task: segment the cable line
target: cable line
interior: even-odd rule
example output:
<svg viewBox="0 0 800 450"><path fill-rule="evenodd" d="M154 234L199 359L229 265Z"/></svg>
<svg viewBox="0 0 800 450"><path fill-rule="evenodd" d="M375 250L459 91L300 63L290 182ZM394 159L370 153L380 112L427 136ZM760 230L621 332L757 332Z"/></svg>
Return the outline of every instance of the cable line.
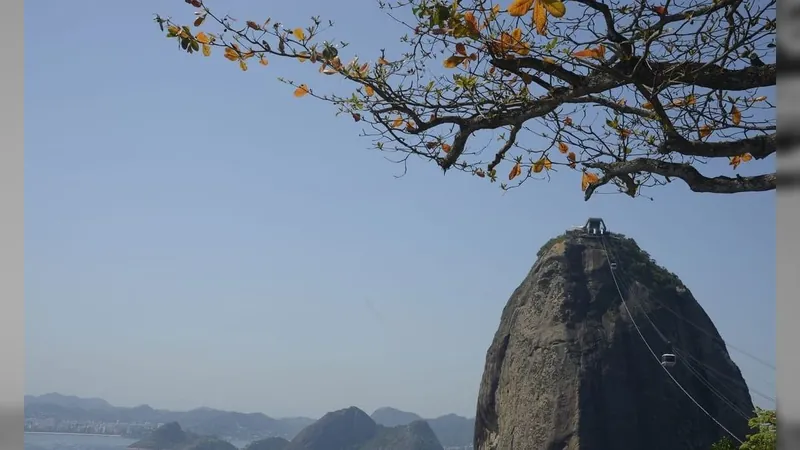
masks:
<svg viewBox="0 0 800 450"><path fill-rule="evenodd" d="M609 268L619 297L639 336L651 354L670 378L691 401L723 430L741 444L745 443L729 430L712 415L685 389L665 366L661 364L661 361L645 338L634 318L625 300L614 272L611 268L611 261L606 248L605 241L601 234L600 239Z"/></svg>

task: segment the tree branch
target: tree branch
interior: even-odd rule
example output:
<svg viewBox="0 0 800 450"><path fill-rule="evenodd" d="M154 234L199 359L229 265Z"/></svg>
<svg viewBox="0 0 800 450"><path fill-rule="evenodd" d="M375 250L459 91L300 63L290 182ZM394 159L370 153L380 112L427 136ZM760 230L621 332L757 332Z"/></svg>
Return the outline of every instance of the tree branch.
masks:
<svg viewBox="0 0 800 450"><path fill-rule="evenodd" d="M615 178L626 175L641 173L653 173L669 178L678 178L683 180L693 192L705 193L728 194L746 192L757 192L777 189L777 177L776 173L745 177L741 176L732 177L720 176L710 178L703 175L691 165L667 162L648 158L639 158L633 160L609 163L584 163L585 166L601 170L604 174L599 181L588 186L585 192L585 200L588 200L597 188L606 184Z"/></svg>
<svg viewBox="0 0 800 450"><path fill-rule="evenodd" d="M691 141L683 139L679 141L675 140L667 140L658 149L659 153L665 154L675 152L689 156L696 156L713 158L718 157L730 157L742 155L749 152L755 159L762 159L776 152L777 148L777 133L773 133L768 135L762 135L751 138L747 138L734 141L714 142Z"/></svg>

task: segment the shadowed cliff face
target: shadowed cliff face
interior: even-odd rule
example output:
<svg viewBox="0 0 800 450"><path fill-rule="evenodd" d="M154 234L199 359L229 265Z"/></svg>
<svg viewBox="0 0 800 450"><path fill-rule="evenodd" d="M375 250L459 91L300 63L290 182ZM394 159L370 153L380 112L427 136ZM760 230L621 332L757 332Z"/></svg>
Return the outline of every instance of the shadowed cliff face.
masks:
<svg viewBox="0 0 800 450"><path fill-rule="evenodd" d="M726 433L680 390L649 351L622 305L600 240L567 233L544 248L527 277L513 293L502 313L500 326L488 351L478 399L474 442L476 450L610 450L706 450ZM615 273L632 314L644 336L659 358L668 349L665 339L673 344L679 362L669 370L675 378L709 413L742 439L748 430L746 418L754 409L742 375L730 358L713 323L677 277L656 265L632 240L612 234L604 239L611 259L618 264ZM720 397L726 397L740 412L725 403Z"/></svg>

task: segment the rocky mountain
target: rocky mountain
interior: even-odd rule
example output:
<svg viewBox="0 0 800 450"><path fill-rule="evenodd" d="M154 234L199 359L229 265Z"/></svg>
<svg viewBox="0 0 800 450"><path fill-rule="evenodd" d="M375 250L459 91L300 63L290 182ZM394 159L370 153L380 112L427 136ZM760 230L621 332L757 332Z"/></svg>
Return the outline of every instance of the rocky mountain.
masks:
<svg viewBox="0 0 800 450"><path fill-rule="evenodd" d="M467 418L453 414L449 414L431 419L424 419L415 413L403 411L389 407L383 407L374 411L371 417L377 424L389 427L407 425L415 421L424 420L428 423L443 447L461 447L469 445L472 441L474 433L474 418Z"/></svg>
<svg viewBox="0 0 800 450"><path fill-rule="evenodd" d="M502 313L499 327L487 352L483 377L480 385L474 439L475 450L535 449L626 450L706 450L726 433L692 399L735 435L743 439L753 407L746 383L710 318L678 277L658 265L632 240L618 234L607 234L601 239L574 230L549 241L540 251L536 263L508 301ZM678 362L665 371L659 360L671 345ZM631 312L625 310L616 283Z"/></svg>
<svg viewBox="0 0 800 450"><path fill-rule="evenodd" d="M186 432L175 422L171 422L163 425L152 432L149 436L130 445L128 448L138 450L238 450L235 446L226 441L211 437L198 435Z"/></svg>
<svg viewBox="0 0 800 450"><path fill-rule="evenodd" d="M442 450L442 447L429 425L424 421L416 421L404 426L386 427L379 425L368 415L357 407L348 408L328 413L302 431L291 441L285 450Z"/></svg>

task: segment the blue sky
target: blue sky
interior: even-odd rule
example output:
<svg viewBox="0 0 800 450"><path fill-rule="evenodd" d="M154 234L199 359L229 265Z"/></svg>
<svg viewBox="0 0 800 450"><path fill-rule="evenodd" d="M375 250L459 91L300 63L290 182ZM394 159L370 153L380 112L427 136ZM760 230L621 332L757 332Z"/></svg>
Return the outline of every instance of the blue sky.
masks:
<svg viewBox="0 0 800 450"><path fill-rule="evenodd" d="M64 2L34 2L26 5L25 117L26 159L26 391L35 395L53 391L84 396L100 396L118 405L142 404L177 409L207 406L281 416L312 415L355 404L368 411L387 404L431 417L449 412L472 416L486 351L497 326L502 307L533 264L536 251L547 239L591 216L603 216L610 227L637 240L658 262L682 277L729 343L775 361L775 193L722 196L692 194L680 182L654 192L655 202L602 194L584 203L577 174L565 174L503 195L496 187L457 172L443 176L438 168L415 162L405 177L358 135L359 125L312 98L295 99L277 77L285 76L318 88L340 89L344 82L321 78L311 66L279 61L243 73L231 62L181 54L150 21L156 12L187 20L192 12L181 0L90 3L80 8ZM242 20L271 18L303 27L312 13L336 20L335 37L349 41L359 54L376 54L380 48L394 49L401 32L371 1L313 2L295 4L251 1L216 2L218 9ZM774 395L774 372L732 351L753 389ZM773 161L749 163L742 172L770 169Z"/></svg>

